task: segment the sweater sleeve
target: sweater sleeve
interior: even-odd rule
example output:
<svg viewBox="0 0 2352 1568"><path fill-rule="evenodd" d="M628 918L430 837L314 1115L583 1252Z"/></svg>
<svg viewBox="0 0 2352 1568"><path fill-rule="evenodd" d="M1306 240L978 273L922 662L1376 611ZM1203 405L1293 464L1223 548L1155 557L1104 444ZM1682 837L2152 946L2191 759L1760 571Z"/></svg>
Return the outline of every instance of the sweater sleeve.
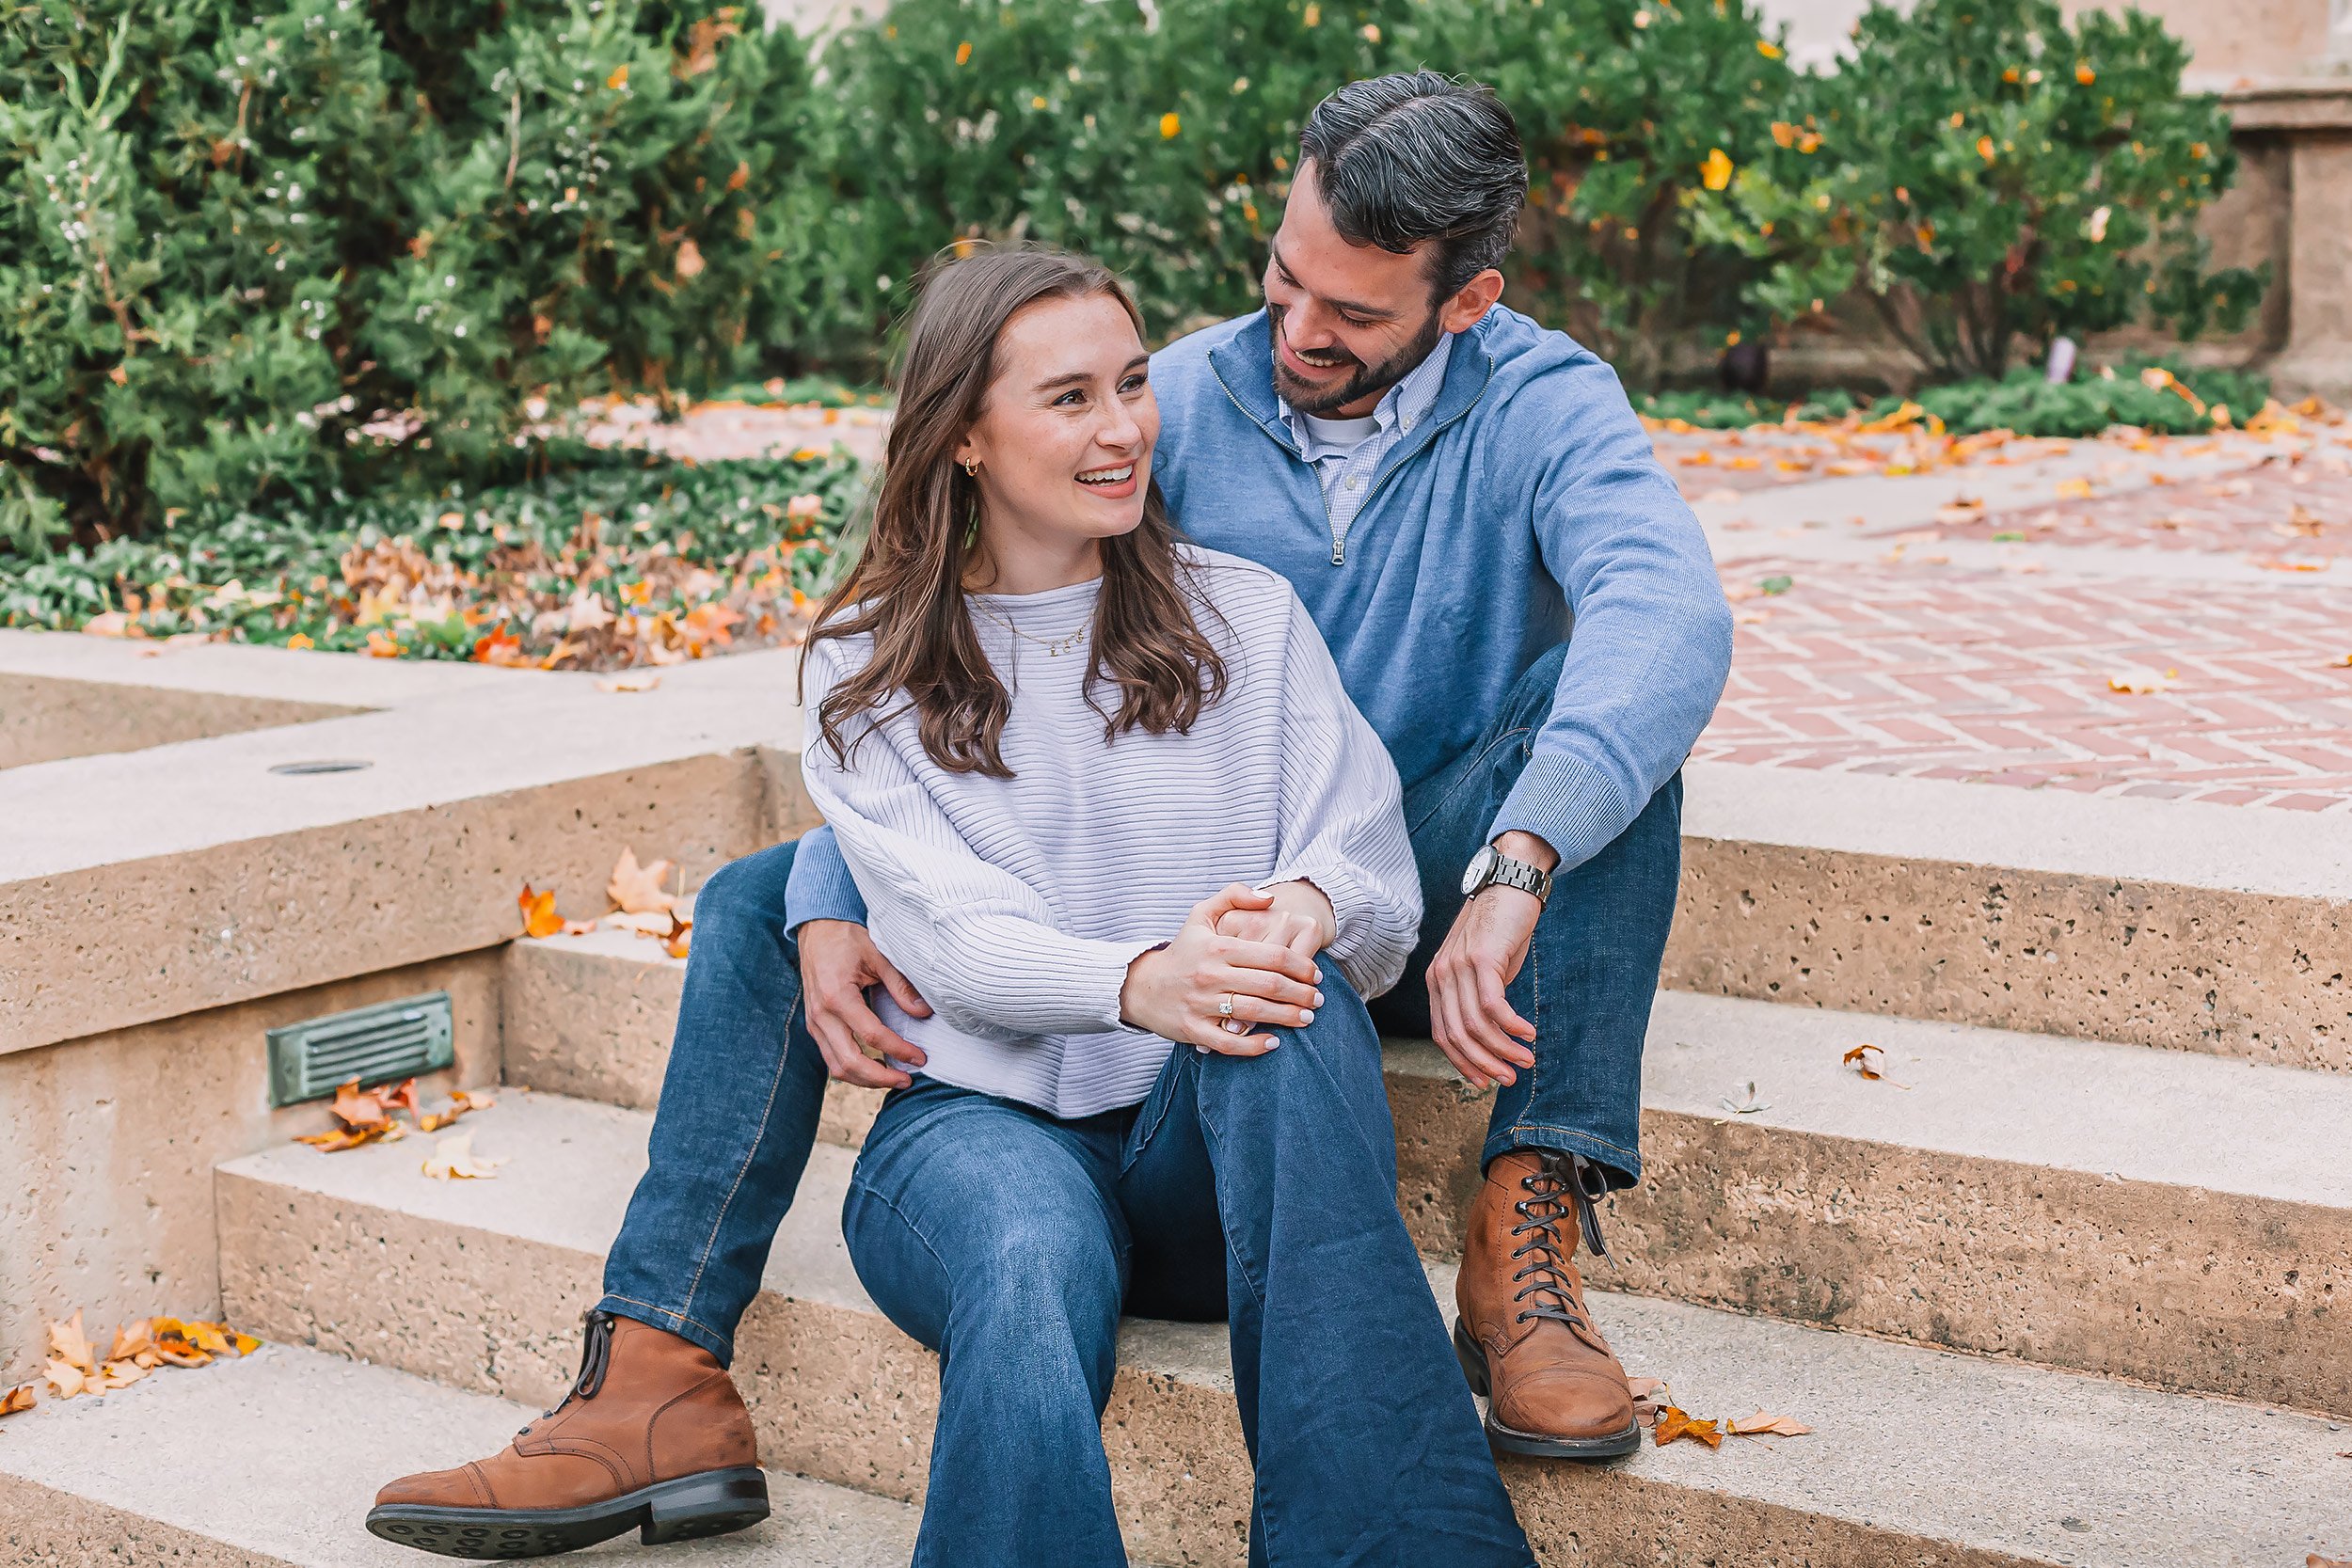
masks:
<svg viewBox="0 0 2352 1568"><path fill-rule="evenodd" d="M1488 840L1513 830L1532 832L1556 850L1564 875L1620 835L1684 761L1711 716L1728 677L1733 623L1702 528L1657 461L1613 371L1588 356L1565 372L1571 382L1545 398L1520 400L1566 420L1549 432L1544 445L1558 454L1534 482L1534 522L1545 562L1565 592L1574 626L1549 712L1534 739L1532 758L1488 829Z"/></svg>
<svg viewBox="0 0 2352 1568"><path fill-rule="evenodd" d="M1308 612L1292 594L1284 681L1285 719L1279 799L1279 865L1268 881L1307 880L1326 895L1336 916L1337 936L1327 952L1360 995L1370 1000L1395 985L1417 941L1422 908L1418 874L1403 813L1399 777L1385 746L1344 691L1331 654Z"/></svg>
<svg viewBox="0 0 2352 1568"><path fill-rule="evenodd" d="M801 836L787 881L787 918L795 936L803 925L815 920L837 920L864 926L867 918L865 904L841 853L833 828L827 822Z"/></svg>
<svg viewBox="0 0 2352 1568"><path fill-rule="evenodd" d="M911 980L938 1015L961 1031L1012 1041L1039 1034L1091 1034L1120 1029L1120 998L1129 963L1154 942L1088 941L1061 930L1044 898L1030 885L976 855L886 734L871 728L844 736L851 752L846 766L813 730L802 752L804 780L866 905L866 923L878 946ZM838 642L813 643L807 654L807 709L811 714L841 673Z"/></svg>

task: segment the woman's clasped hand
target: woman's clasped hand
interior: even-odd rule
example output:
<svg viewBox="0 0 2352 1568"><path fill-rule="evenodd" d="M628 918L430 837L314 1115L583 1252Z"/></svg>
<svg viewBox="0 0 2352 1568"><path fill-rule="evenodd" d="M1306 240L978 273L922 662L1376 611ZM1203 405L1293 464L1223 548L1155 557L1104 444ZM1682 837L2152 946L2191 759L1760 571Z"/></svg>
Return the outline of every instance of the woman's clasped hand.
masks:
<svg viewBox="0 0 2352 1568"><path fill-rule="evenodd" d="M1134 959L1120 997L1123 1021L1172 1041L1231 1055L1257 1055L1277 1047L1276 1037L1251 1031L1251 1024L1306 1027L1322 1003L1321 970L1312 956L1329 942L1334 923L1328 901L1309 883L1288 882L1267 892L1234 883L1195 907L1174 940Z"/></svg>

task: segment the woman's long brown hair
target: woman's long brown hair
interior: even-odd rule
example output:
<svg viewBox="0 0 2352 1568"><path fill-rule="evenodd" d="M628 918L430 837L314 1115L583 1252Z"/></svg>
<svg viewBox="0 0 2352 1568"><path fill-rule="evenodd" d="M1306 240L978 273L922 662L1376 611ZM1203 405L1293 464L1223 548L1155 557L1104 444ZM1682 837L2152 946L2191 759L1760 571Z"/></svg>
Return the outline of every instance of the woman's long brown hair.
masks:
<svg viewBox="0 0 2352 1568"><path fill-rule="evenodd" d="M1011 778L999 748L1011 700L976 636L963 590L979 501L977 483L952 457L983 411L1006 324L1021 309L1045 299L1108 296L1142 327L1136 308L1111 272L1088 259L1045 249L987 250L946 266L930 277L913 314L896 381L898 401L861 558L819 608L809 641L871 634L871 659L828 692L817 714L822 740L847 764L843 727L902 692L917 715L924 751L946 770ZM1102 542L1104 574L1091 633L1086 696L1100 713L1097 683L1107 682L1120 693L1117 711L1104 713L1106 740L1127 731L1184 732L1226 687L1218 651L1194 622L1189 567L1180 560L1157 483L1149 487L1139 528Z"/></svg>

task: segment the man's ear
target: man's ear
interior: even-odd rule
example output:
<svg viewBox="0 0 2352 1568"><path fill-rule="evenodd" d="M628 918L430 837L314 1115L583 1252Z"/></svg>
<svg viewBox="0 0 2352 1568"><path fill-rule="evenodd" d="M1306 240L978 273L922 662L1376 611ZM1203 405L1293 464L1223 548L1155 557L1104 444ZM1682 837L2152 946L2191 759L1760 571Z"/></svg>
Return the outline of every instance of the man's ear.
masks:
<svg viewBox="0 0 2352 1568"><path fill-rule="evenodd" d="M1490 268L1480 272L1439 307L1438 319L1441 329L1448 332L1460 332L1476 324L1499 301L1505 281L1498 270Z"/></svg>

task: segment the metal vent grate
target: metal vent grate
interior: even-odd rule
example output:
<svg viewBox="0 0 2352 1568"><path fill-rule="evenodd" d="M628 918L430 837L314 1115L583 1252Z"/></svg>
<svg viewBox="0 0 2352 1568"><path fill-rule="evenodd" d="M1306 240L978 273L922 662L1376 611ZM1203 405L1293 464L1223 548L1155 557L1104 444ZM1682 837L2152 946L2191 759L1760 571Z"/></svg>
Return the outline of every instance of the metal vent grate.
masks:
<svg viewBox="0 0 2352 1568"><path fill-rule="evenodd" d="M283 1106L332 1096L339 1085L357 1078L363 1085L395 1080L449 1067L453 1063L453 1010L449 993L442 991L375 1005L268 1030L272 1106Z"/></svg>

